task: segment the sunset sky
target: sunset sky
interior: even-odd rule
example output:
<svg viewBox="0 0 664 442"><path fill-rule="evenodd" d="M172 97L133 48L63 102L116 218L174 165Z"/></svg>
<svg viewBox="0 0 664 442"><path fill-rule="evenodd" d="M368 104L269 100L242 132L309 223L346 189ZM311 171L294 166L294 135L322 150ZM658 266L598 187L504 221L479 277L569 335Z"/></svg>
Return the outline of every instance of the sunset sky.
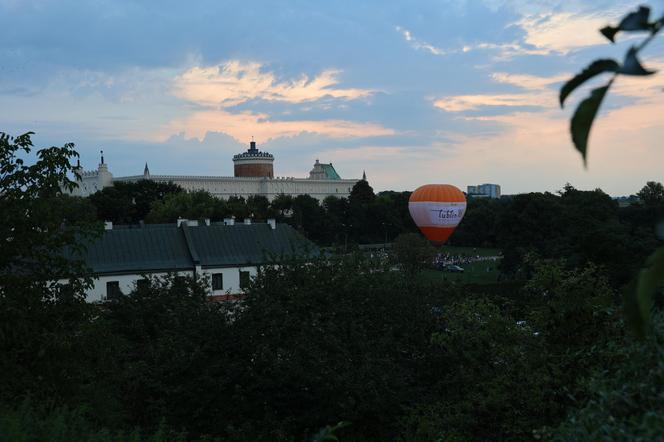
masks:
<svg viewBox="0 0 664 442"><path fill-rule="evenodd" d="M261 149L275 154L275 175L305 177L316 159L332 163L343 178L358 178L365 169L370 183L377 190L411 190L424 183L452 183L463 189L470 184L499 183L504 194L561 189L568 182L581 189L601 188L613 196L636 193L648 180L664 181L664 71L647 78L618 79L591 134L587 171L568 136L569 116L588 88L576 92L564 110L558 107L557 92L562 82L598 57L622 59L625 49L644 37L620 37L618 45L608 45L596 29L617 21L641 2L601 1L349 1L58 1L0 0L0 131L16 134L34 130L37 146L75 142L85 169L96 168L101 148L115 176L141 174L146 160L153 174L232 175L232 155L244 150L253 135ZM664 34L642 53L645 67L664 70ZM664 10L663 1L652 1L653 13L659 17Z"/></svg>

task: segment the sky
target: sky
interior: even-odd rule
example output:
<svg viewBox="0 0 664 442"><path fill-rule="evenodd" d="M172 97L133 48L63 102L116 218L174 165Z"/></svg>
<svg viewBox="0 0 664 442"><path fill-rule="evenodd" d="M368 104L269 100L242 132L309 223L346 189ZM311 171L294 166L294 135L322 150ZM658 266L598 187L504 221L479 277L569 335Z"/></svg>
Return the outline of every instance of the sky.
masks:
<svg viewBox="0 0 664 442"><path fill-rule="evenodd" d="M101 149L114 176L141 174L146 161L152 174L232 176L232 155L245 150L253 136L260 149L275 155L275 176L306 177L316 159L332 163L343 178L360 178L364 170L374 190L412 190L425 183L449 183L461 188L482 183L500 183L503 194L560 190L567 182L582 190L600 188L614 196L634 194L649 180L664 182L664 72L645 78L619 78L612 87L591 133L587 169L571 144L568 122L578 101L607 79L603 77L575 92L563 110L556 95L563 82L598 57L622 59L626 50L644 38L638 35L620 36L616 45L609 44L596 30L619 19L641 3L632 1L574 0L298 1L258 1L0 0L0 131L15 135L32 130L36 147L75 143L85 169L96 169ZM663 35L642 52L644 66L664 71L664 39ZM656 17L664 12L664 1L650 2Z"/></svg>

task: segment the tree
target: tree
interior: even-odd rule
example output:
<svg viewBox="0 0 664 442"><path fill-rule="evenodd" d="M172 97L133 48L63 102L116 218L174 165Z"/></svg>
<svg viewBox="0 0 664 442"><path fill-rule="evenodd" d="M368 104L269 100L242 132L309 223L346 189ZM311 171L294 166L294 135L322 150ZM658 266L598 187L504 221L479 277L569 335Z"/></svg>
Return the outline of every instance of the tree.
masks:
<svg viewBox="0 0 664 442"><path fill-rule="evenodd" d="M228 326L228 317L224 312L224 305L207 301L205 280L168 274L162 278L149 278L146 285L137 286L131 293L109 304L100 320L94 324L93 336L103 337L106 347L101 352L106 362L95 369L95 387L107 393L106 404L117 402L127 416L129 427L155 428L162 419L177 428L186 428L192 436L212 427L212 422L219 418L210 404L221 400L218 384L224 385L221 369L227 361L219 357L224 351L223 345ZM110 410L96 410L100 420L110 426L115 423Z"/></svg>
<svg viewBox="0 0 664 442"><path fill-rule="evenodd" d="M543 438L556 441L615 440L657 440L661 438L661 432L664 425L664 398L661 394L661 380L664 376L664 347L660 344L664 338L664 318L661 312L654 314L653 322L655 326L652 336L642 341L636 341L628 336L614 338L611 343L612 351L610 377L605 369L600 369L584 382L590 399L576 401L575 407L570 410L566 419L555 428L546 428L540 432Z"/></svg>
<svg viewBox="0 0 664 442"><path fill-rule="evenodd" d="M146 218L149 223L171 223L176 222L178 218L198 220L208 219L215 220L221 220L230 213L230 209L224 201L215 197L206 191L199 190L192 192L181 192L168 194L162 201L157 200L153 204L151 210Z"/></svg>
<svg viewBox="0 0 664 442"><path fill-rule="evenodd" d="M145 220L154 203L158 201L163 201L165 197L171 194L183 192L181 187L172 183L162 183L149 180L140 180L136 182L115 182L113 186L105 188L91 195L89 199L96 208L100 221L111 221L117 224L134 224Z"/></svg>
<svg viewBox="0 0 664 442"><path fill-rule="evenodd" d="M247 205L246 200L242 197L230 196L226 202L229 214L233 216L239 220L242 220L250 217L251 213Z"/></svg>
<svg viewBox="0 0 664 442"><path fill-rule="evenodd" d="M270 206L268 199L264 196L260 195L252 195L247 198L247 203L246 201L247 208L254 219L264 221L268 218L274 217L274 210Z"/></svg>
<svg viewBox="0 0 664 442"><path fill-rule="evenodd" d="M316 241L320 241L324 237L325 227L325 214L324 210L320 205L318 200L308 195L299 195L293 199L293 216L289 221L294 224L296 228L301 229L309 239Z"/></svg>
<svg viewBox="0 0 664 442"><path fill-rule="evenodd" d="M649 181L637 194L641 201L647 206L657 206L664 205L664 186L660 182Z"/></svg>
<svg viewBox="0 0 664 442"><path fill-rule="evenodd" d="M394 241L392 250L397 263L408 277L411 282L419 272L432 266L435 250L428 241L419 234L413 233L406 233L398 236Z"/></svg>
<svg viewBox="0 0 664 442"><path fill-rule="evenodd" d="M84 241L92 239L101 232L99 223L92 222L86 217L72 216L70 203L77 200L61 196L61 189L72 190L77 183L69 177L76 173L71 161L78 156L72 143L37 150L35 164L27 165L27 158L33 148L31 132L15 137L0 132L0 239L2 246L0 257L0 375L0 400L30 394L40 397L61 394L77 387L70 379L79 370L77 348L79 341L74 331L80 323L86 321L90 312L85 302L84 289L89 285L86 268L80 257Z"/></svg>
<svg viewBox="0 0 664 442"><path fill-rule="evenodd" d="M352 189L349 197L349 201L351 205L363 204L367 204L371 203L375 199L375 195L373 189L366 180L360 180L354 185Z"/></svg>

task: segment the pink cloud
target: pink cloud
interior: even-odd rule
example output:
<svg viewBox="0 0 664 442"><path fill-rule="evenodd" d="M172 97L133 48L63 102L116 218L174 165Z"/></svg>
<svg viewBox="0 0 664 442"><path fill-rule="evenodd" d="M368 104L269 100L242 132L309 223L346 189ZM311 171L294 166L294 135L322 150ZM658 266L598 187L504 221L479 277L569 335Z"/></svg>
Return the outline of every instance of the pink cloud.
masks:
<svg viewBox="0 0 664 442"><path fill-rule="evenodd" d="M211 107L230 107L254 99L270 101L281 101L291 103L301 103L318 100L329 97L345 100L354 100L370 96L374 91L369 89L349 88L338 88L340 70L325 70L313 78L303 75L295 79L286 81L278 81L273 73L264 71L261 63L232 60L218 66L194 67L175 78L174 91L175 95L188 101Z"/></svg>
<svg viewBox="0 0 664 442"><path fill-rule="evenodd" d="M162 138L166 138L173 133L183 132L189 137L203 138L207 132L223 132L239 140L244 140L251 136L264 140L286 136L293 136L305 132L315 133L334 138L361 137L394 135L396 131L374 123L361 123L337 119L321 120L274 121L266 114L255 114L247 112L239 113L231 113L223 110L215 111L211 110L196 112L182 119L178 119L169 123L162 134Z"/></svg>

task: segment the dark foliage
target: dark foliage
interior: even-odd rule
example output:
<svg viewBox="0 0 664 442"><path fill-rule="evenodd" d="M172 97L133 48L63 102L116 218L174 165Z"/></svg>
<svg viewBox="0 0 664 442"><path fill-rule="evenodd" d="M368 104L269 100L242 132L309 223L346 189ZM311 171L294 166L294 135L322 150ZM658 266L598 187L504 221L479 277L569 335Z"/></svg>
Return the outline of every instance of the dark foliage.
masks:
<svg viewBox="0 0 664 442"><path fill-rule="evenodd" d="M160 183L150 180L142 180L135 182L115 182L113 186L102 189L89 197L90 202L94 205L97 211L97 215L101 221L111 221L117 224L136 224L146 219L154 203L163 201L169 195L182 192L182 187L172 183Z"/></svg>

